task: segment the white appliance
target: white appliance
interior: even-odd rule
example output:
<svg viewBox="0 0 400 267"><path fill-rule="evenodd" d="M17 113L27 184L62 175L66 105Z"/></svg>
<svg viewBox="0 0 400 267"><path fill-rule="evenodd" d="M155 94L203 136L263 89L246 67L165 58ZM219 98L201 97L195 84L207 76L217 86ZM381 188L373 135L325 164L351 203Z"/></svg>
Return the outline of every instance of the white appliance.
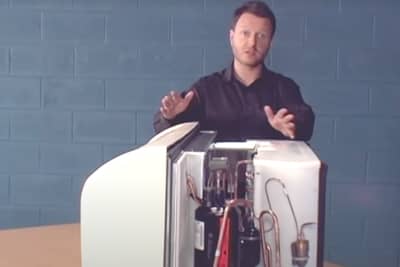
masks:
<svg viewBox="0 0 400 267"><path fill-rule="evenodd" d="M214 142L216 133L211 131L199 131L197 122L174 126L158 134L142 147L121 155L106 163L89 176L83 188L81 199L81 233L82 267L148 267L194 267L195 246L199 246L199 225L195 220L195 211L199 204L189 196L188 177L197 190L198 197L204 199L203 191L211 172L211 160L223 158L232 181L237 185L237 162L246 162L245 173L250 178L246 186L245 195L251 200L253 216L258 217L262 211L269 211L270 216L265 216L264 229L270 226L270 231L262 233L271 250L270 259L270 267L306 266L311 267L322 267L323 257L324 204L326 167L318 158L306 143L297 141L257 140L249 140L245 142ZM272 213L277 217L279 228L279 246L275 242L277 235L273 229L274 223ZM296 248L303 249L306 244L306 255L292 255ZM260 253L260 266L264 266L263 249ZM299 242L297 247L292 244L300 239L307 242ZM255 227L260 230L261 224L256 220ZM231 262L231 267L239 264Z"/></svg>

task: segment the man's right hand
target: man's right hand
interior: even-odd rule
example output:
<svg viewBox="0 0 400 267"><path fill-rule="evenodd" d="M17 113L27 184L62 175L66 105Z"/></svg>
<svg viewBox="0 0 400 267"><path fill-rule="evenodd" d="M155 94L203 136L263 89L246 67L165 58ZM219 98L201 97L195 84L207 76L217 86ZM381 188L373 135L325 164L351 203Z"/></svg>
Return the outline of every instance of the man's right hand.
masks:
<svg viewBox="0 0 400 267"><path fill-rule="evenodd" d="M274 129L280 132L285 136L291 139L294 139L295 137L296 126L294 122L294 115L290 113L289 112L286 108L282 108L277 111L275 114L273 110L272 110L270 106L265 106L264 109L265 113L270 124Z"/></svg>
<svg viewBox="0 0 400 267"><path fill-rule="evenodd" d="M164 118L169 120L173 119L179 114L186 110L189 105L189 104L193 97L194 93L193 91L188 92L185 96L186 97L181 97L180 94L174 91L171 91L169 95L164 96L161 101L161 105L160 110L161 113Z"/></svg>

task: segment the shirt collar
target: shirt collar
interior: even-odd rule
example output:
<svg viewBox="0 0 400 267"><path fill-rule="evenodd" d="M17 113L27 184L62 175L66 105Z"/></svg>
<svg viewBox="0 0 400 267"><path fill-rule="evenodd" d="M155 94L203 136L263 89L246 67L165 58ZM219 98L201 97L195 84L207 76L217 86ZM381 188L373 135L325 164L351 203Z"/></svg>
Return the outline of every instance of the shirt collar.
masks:
<svg viewBox="0 0 400 267"><path fill-rule="evenodd" d="M234 75L233 65L233 61L231 64L231 65L224 70L223 77L225 81L230 82L235 81L236 79ZM261 77L258 79L261 79L266 80L268 77L269 71L263 63L263 68Z"/></svg>

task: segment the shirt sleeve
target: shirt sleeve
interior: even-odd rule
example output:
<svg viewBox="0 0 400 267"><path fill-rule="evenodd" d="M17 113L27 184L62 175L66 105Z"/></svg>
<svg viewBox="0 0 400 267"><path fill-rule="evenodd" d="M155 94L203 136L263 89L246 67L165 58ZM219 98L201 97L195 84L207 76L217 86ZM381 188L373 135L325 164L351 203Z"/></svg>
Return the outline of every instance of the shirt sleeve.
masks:
<svg viewBox="0 0 400 267"><path fill-rule="evenodd" d="M287 108L291 114L293 114L295 118L294 121L296 129L295 132L295 139L298 140L306 141L310 140L313 132L315 117L312 107L305 103L301 94L299 86L292 80L289 80L284 82L281 81L278 88L280 97L281 107L279 108Z"/></svg>

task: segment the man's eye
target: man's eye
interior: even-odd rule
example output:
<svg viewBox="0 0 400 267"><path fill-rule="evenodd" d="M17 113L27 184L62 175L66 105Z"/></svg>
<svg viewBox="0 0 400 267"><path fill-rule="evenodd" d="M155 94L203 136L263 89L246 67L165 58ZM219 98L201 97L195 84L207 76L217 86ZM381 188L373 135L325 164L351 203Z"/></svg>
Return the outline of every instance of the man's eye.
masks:
<svg viewBox="0 0 400 267"><path fill-rule="evenodd" d="M248 31L242 31L242 36L246 37L250 36L250 32Z"/></svg>
<svg viewBox="0 0 400 267"><path fill-rule="evenodd" d="M263 40L265 40L267 38L267 34L265 33L257 33L257 38Z"/></svg>

